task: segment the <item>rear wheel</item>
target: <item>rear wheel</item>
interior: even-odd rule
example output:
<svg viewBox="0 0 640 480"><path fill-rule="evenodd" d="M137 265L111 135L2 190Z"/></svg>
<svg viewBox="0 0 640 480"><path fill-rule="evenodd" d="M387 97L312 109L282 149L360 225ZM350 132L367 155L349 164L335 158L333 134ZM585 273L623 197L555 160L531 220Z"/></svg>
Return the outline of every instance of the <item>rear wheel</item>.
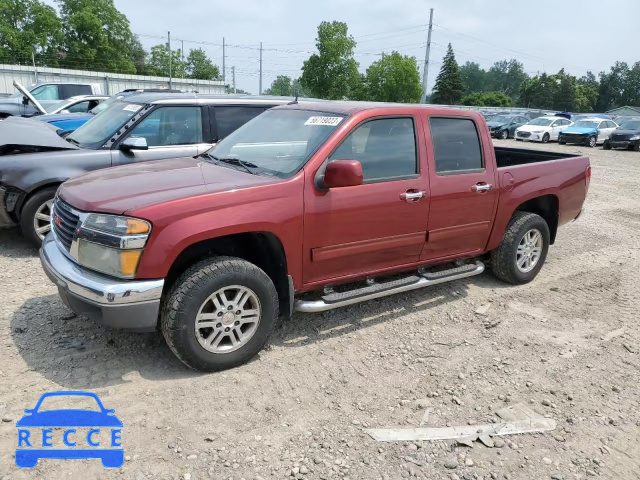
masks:
<svg viewBox="0 0 640 480"><path fill-rule="evenodd" d="M590 136L588 140L588 145L590 148L594 148L597 144L597 137L595 136Z"/></svg>
<svg viewBox="0 0 640 480"><path fill-rule="evenodd" d="M612 147L609 140L605 140L603 144L603 149L606 150L611 150Z"/></svg>
<svg viewBox="0 0 640 480"><path fill-rule="evenodd" d="M20 218L20 227L25 238L36 247L40 246L46 234L50 231L51 209L56 192L57 187L50 187L39 191L28 198L23 207Z"/></svg>
<svg viewBox="0 0 640 480"><path fill-rule="evenodd" d="M548 143L550 140L550 135L547 133L545 133L542 138L542 143Z"/></svg>
<svg viewBox="0 0 640 480"><path fill-rule="evenodd" d="M215 257L198 263L183 273L171 289L164 304L161 321L161 330L168 345L176 356L189 367L204 371L217 371L235 367L247 362L264 347L278 318L279 310L277 294L273 282L263 270L244 260L232 257Z"/></svg>
<svg viewBox="0 0 640 480"><path fill-rule="evenodd" d="M546 221L539 215L527 212L516 211L513 216L507 228L502 241L498 248L491 252L491 265L494 273L499 279L512 284L524 284L533 280L537 275L545 262L550 242L550 233Z"/></svg>

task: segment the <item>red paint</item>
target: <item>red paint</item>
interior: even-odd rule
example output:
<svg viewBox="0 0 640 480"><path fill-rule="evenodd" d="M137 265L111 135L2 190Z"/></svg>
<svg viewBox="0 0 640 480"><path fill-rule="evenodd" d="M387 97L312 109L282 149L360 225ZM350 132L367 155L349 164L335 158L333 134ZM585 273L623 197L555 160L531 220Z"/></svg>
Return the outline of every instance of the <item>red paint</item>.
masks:
<svg viewBox="0 0 640 480"><path fill-rule="evenodd" d="M356 160L334 160L327 164L324 176L324 185L329 188L354 186L363 185L363 172L361 163Z"/></svg>
<svg viewBox="0 0 640 480"><path fill-rule="evenodd" d="M144 163L98 171L66 182L59 192L76 209L130 215L152 221L153 230L139 266L137 278L163 278L181 251L195 242L242 232L270 232L281 240L287 259L288 272L299 292L377 274L411 269L417 266L482 254L497 247L515 209L527 200L544 195L556 195L559 206L559 225L573 220L581 210L588 188L590 170L588 157L577 157L498 169L489 132L481 116L473 112L414 106L387 106L341 103L299 104L279 108L309 109L350 115L297 174L285 180L253 175L190 158ZM419 173L411 178L319 190L316 184L316 175L339 144L358 124L371 118L397 115L412 116L416 126ZM455 175L437 175L429 125L429 116L455 116L474 119L480 132L485 168L480 172ZM325 179L333 184L352 184L358 175L358 161L336 161L337 169L325 168ZM424 192L421 199L406 199L406 193ZM492 185L489 191L477 191L480 185Z"/></svg>

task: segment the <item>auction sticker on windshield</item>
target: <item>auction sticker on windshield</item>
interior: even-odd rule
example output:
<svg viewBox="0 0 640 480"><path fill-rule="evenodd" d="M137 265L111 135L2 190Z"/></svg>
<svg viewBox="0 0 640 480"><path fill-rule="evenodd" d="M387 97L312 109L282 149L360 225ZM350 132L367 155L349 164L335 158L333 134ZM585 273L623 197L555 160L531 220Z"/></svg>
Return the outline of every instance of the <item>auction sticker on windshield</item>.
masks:
<svg viewBox="0 0 640 480"><path fill-rule="evenodd" d="M132 104L128 104L122 109L125 111L138 112L142 107L142 105Z"/></svg>
<svg viewBox="0 0 640 480"><path fill-rule="evenodd" d="M343 117L325 116L312 116L306 121L304 125L310 125L331 126L337 126L343 119Z"/></svg>

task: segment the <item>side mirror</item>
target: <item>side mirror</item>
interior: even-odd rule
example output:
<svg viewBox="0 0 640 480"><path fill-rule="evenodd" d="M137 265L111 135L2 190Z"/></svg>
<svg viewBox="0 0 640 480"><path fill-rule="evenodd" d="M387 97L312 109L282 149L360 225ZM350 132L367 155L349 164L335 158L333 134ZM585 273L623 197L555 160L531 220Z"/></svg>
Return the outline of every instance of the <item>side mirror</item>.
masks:
<svg viewBox="0 0 640 480"><path fill-rule="evenodd" d="M130 137L121 142L119 148L123 151L128 152L134 150L148 150L148 147L146 139L142 137Z"/></svg>
<svg viewBox="0 0 640 480"><path fill-rule="evenodd" d="M335 188L362 185L363 183L363 172L361 163L356 160L332 160L326 166L323 183L326 188Z"/></svg>

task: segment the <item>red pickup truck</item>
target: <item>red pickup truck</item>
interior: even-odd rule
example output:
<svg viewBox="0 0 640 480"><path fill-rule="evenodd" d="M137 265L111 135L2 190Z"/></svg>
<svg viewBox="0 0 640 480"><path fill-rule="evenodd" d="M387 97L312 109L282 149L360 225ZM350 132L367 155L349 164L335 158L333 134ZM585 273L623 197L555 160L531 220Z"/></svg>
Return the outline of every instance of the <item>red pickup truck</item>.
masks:
<svg viewBox="0 0 640 480"><path fill-rule="evenodd" d="M90 173L62 184L53 206L52 231L41 247L41 261L49 277L58 285L61 297L71 309L114 327L147 330L160 329L173 352L189 367L209 371L234 367L247 361L264 347L277 319L299 312L317 312L483 273L487 261L496 277L515 285L532 281L542 267L550 244L554 243L558 227L580 216L590 183L590 165L587 157L528 150L494 147L484 119L479 113L412 105L389 105L358 103L302 102L270 109L200 156L135 164Z"/></svg>

